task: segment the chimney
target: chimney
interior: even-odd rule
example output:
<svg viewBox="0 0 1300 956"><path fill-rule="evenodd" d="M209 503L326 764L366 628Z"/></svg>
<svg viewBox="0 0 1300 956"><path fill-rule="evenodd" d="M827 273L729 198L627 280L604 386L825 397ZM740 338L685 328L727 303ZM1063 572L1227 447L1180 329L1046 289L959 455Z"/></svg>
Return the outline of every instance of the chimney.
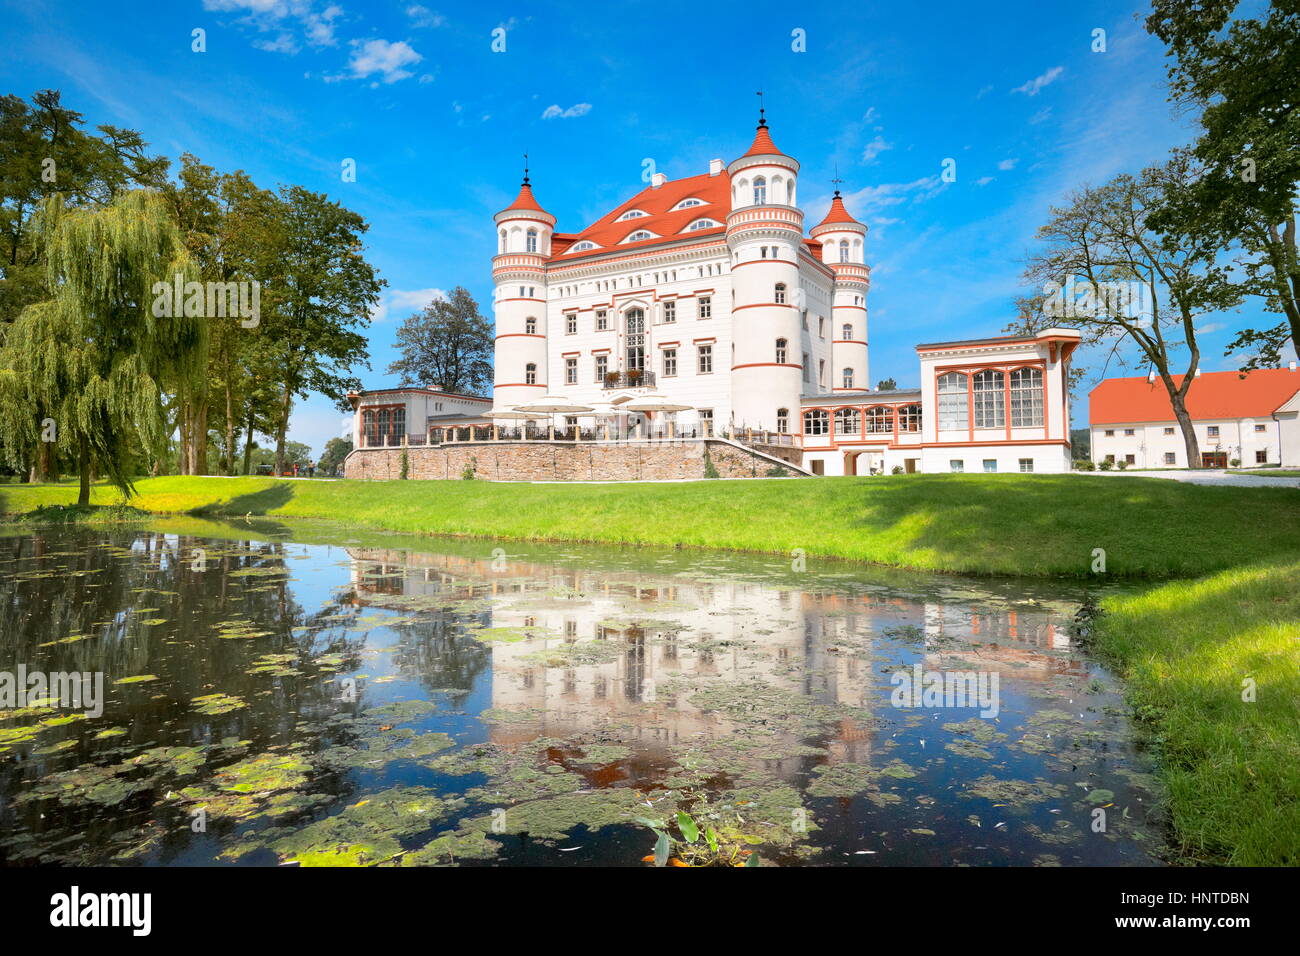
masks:
<svg viewBox="0 0 1300 956"><path fill-rule="evenodd" d="M1201 376L1201 369L1198 367L1195 372L1195 377L1198 378Z"/></svg>
<svg viewBox="0 0 1300 956"><path fill-rule="evenodd" d="M1155 369L1149 370L1147 379L1148 383L1154 383L1156 376Z"/></svg>
<svg viewBox="0 0 1300 956"><path fill-rule="evenodd" d="M709 161L709 174L711 177L721 174L723 167L723 162L720 158L716 158Z"/></svg>
<svg viewBox="0 0 1300 956"><path fill-rule="evenodd" d="M1297 362L1293 360L1289 362L1289 366L1288 367L1290 371L1297 371Z"/></svg>
<svg viewBox="0 0 1300 956"><path fill-rule="evenodd" d="M667 182L667 178L666 174L655 172L651 178L651 186L655 189L659 188Z"/></svg>

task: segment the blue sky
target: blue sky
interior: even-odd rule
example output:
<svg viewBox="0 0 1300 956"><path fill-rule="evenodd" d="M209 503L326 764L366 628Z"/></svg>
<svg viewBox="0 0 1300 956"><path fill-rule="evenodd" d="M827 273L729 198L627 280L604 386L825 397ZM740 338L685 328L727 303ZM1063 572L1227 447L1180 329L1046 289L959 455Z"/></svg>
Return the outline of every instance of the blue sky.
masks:
<svg viewBox="0 0 1300 956"><path fill-rule="evenodd" d="M836 166L850 210L870 226L867 256L874 272L869 307L872 379L916 383L915 343L996 334L1013 315L1023 260L1048 207L1076 187L1159 161L1194 131L1165 101L1163 47L1140 28L1144 4L1111 2L971 4L966 0L934 0L926 4L463 3L306 0L175 0L113 4L0 0L3 91L23 95L52 86L89 121L138 128L156 151L175 158L187 150L221 170L245 169L263 187L292 182L333 196L369 220L369 256L389 285L371 330L371 371L358 370L367 387L387 386L395 327L434 293L462 283L486 306L491 292L492 215L514 197L527 150L536 194L565 231L576 231L639 190L645 158L672 178L702 173L712 157L735 158L751 142L760 87L776 144L801 162L801 201L815 224L829 203ZM340 429L340 414L322 397L298 404L290 435L319 451ZM1243 316L1210 317L1202 342L1207 370L1238 367L1222 350ZM956 160L956 182L940 183L942 162ZM206 31L206 53L191 50L194 29ZM1092 52L1094 29L1106 30L1106 52ZM356 160L356 182L342 181L343 160ZM496 29L504 29L505 52L491 49ZM1082 356L1095 379L1103 357ZM803 30L806 52L795 52L795 30ZM1075 410L1076 427L1086 421L1086 405Z"/></svg>

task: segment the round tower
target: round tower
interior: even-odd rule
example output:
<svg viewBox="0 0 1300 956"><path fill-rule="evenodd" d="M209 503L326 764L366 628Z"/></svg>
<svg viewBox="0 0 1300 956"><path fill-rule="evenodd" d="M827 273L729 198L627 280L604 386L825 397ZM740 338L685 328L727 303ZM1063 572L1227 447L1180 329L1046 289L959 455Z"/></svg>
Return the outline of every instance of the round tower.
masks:
<svg viewBox="0 0 1300 956"><path fill-rule="evenodd" d="M865 241L867 226L856 221L847 210L837 188L827 216L809 234L822 243L823 261L835 274L832 308L832 386L835 391L870 389L869 377L866 297L870 282L870 269L865 263Z"/></svg>
<svg viewBox="0 0 1300 956"><path fill-rule="evenodd" d="M495 215L498 251L493 260L495 335L494 386L493 405L497 409L515 406L546 394L548 364L545 273L544 264L550 253L555 217L543 209L533 195L526 168L520 192L510 206Z"/></svg>
<svg viewBox="0 0 1300 956"><path fill-rule="evenodd" d="M803 236L803 215L796 205L798 162L780 151L773 142L765 120L761 117L753 143L748 152L728 165L732 194L726 237L731 256L733 361L731 382L734 427L797 431L803 382L802 357L804 349L801 316L803 305L798 259Z"/></svg>

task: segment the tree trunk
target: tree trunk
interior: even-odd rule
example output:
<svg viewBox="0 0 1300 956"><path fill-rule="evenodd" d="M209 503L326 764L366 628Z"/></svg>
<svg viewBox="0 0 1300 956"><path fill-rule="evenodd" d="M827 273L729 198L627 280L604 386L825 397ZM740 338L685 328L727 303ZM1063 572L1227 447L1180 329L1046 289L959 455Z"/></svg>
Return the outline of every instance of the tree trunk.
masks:
<svg viewBox="0 0 1300 956"><path fill-rule="evenodd" d="M207 459L207 403L206 396L194 408L194 418L191 428L191 467L190 474L199 475L204 475L208 474Z"/></svg>
<svg viewBox="0 0 1300 956"><path fill-rule="evenodd" d="M250 402L250 406L246 426L246 432L245 445L243 459L243 475L251 475L251 456L253 444L254 426L254 413Z"/></svg>
<svg viewBox="0 0 1300 956"><path fill-rule="evenodd" d="M80 481L77 505L89 505L90 493L91 459L90 461L89 443L86 438L82 437L79 443L79 457L78 462Z"/></svg>
<svg viewBox="0 0 1300 956"><path fill-rule="evenodd" d="M1171 396L1171 405L1182 432L1185 444L1185 449L1189 468L1196 469L1201 467L1199 447L1192 420L1187 411L1183 396L1176 393Z"/></svg>
<svg viewBox="0 0 1300 956"><path fill-rule="evenodd" d="M229 384L229 376L227 375L225 390L225 424L226 474L233 477L236 473L235 458L235 426L233 418L233 397L232 390Z"/></svg>
<svg viewBox="0 0 1300 956"><path fill-rule="evenodd" d="M291 409L292 391L286 386L283 393L281 410L281 414L277 425L275 463L275 472L277 476L282 476L284 472L284 462L285 440L287 425Z"/></svg>

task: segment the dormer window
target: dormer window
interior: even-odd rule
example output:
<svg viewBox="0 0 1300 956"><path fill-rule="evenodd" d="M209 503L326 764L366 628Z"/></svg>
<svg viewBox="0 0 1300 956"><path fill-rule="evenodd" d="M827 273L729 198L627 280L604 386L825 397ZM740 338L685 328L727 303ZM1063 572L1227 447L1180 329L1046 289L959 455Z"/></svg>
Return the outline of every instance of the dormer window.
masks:
<svg viewBox="0 0 1300 956"><path fill-rule="evenodd" d="M615 221L618 222L647 216L647 213L638 209L634 209L626 212L619 216Z"/></svg>
<svg viewBox="0 0 1300 956"><path fill-rule="evenodd" d="M579 252L586 251L598 248L597 244L591 241L584 240L575 244L568 252Z"/></svg>
<svg viewBox="0 0 1300 956"><path fill-rule="evenodd" d="M695 197L691 197L681 201L674 206L670 211L676 211L692 207L704 205L703 201Z"/></svg>
<svg viewBox="0 0 1300 956"><path fill-rule="evenodd" d="M695 231L705 229L716 228L722 225L715 220L707 218L702 218L694 221L689 225L685 231Z"/></svg>
<svg viewBox="0 0 1300 956"><path fill-rule="evenodd" d="M623 242L636 242L655 238L654 234L646 230L637 230L626 237Z"/></svg>

